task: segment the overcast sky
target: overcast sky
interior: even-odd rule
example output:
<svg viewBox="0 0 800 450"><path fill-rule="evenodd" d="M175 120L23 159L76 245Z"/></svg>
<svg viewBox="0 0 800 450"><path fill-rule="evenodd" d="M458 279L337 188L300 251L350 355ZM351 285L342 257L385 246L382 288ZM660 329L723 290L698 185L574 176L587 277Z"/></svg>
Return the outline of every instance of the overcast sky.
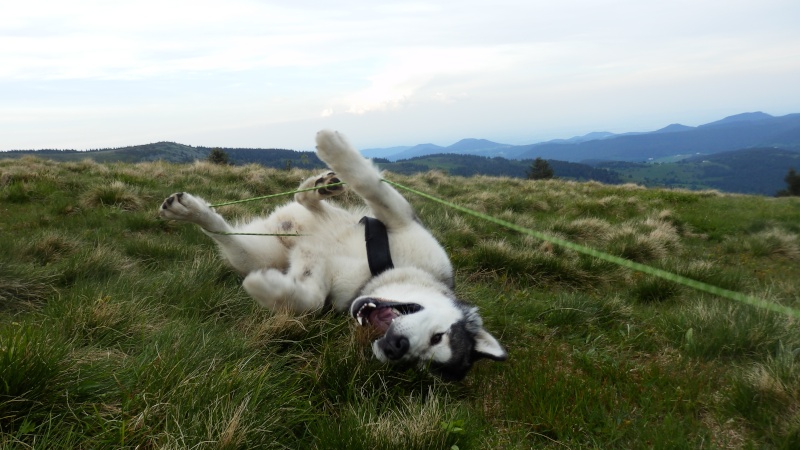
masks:
<svg viewBox="0 0 800 450"><path fill-rule="evenodd" d="M446 146L468 136L518 145L600 131L652 131L672 123L697 125L742 112L763 111L777 116L800 111L800 0L520 0L516 1L216 0L32 0L4 3L0 8L0 150L54 148L92 149L169 141L198 146L312 149L314 134L320 128L340 129L362 148L433 143Z"/></svg>

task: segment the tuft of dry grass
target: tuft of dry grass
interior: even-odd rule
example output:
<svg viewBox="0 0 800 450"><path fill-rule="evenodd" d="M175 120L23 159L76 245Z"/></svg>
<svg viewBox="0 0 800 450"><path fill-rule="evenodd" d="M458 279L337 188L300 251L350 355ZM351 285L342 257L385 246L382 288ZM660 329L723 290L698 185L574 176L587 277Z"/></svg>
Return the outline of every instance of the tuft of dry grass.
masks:
<svg viewBox="0 0 800 450"><path fill-rule="evenodd" d="M412 395L403 401L395 408L380 414L362 412L357 405L351 407L351 414L357 417L361 427L365 430L368 437L374 442L390 448L435 448L446 442L448 432L462 432L454 422L452 416L448 411L447 401L439 398L439 394L430 388L423 400Z"/></svg>
<svg viewBox="0 0 800 450"><path fill-rule="evenodd" d="M728 400L730 406L748 420L750 426L767 435L772 435L777 431L778 440L772 443L778 448L796 448L800 441L800 367L796 350L780 345L775 355L768 357L764 363L754 363L733 380L731 395Z"/></svg>
<svg viewBox="0 0 800 450"><path fill-rule="evenodd" d="M245 333L252 346L258 348L281 341L297 341L302 339L308 332L308 323L316 318L312 316L301 316L299 317L288 312L280 312L268 313L264 312L247 318L238 325Z"/></svg>
<svg viewBox="0 0 800 450"><path fill-rule="evenodd" d="M47 231L33 239L27 246L25 253L34 258L39 264L46 265L60 259L77 251L81 244L78 240L61 231Z"/></svg>
<svg viewBox="0 0 800 450"><path fill-rule="evenodd" d="M800 259L800 240L797 234L775 227L769 229L759 232L751 236L745 243L746 248L756 256L774 256L783 257L792 260Z"/></svg>
<svg viewBox="0 0 800 450"><path fill-rule="evenodd" d="M610 239L614 232L613 227L610 223L602 219L594 217L582 218L570 221L562 220L557 221L551 225L551 229L557 234L563 235L567 240L574 240L580 243L589 243L594 242L601 243L606 242Z"/></svg>
<svg viewBox="0 0 800 450"><path fill-rule="evenodd" d="M40 274L36 272L21 273L20 270L10 267L6 264L0 262L0 310L16 310L30 306L40 305L46 302L48 298L57 292L53 286L54 277Z"/></svg>
<svg viewBox="0 0 800 450"><path fill-rule="evenodd" d="M132 211L141 209L145 204L145 200L141 194L140 189L117 180L107 184L102 184L96 185L87 190L81 198L81 204L86 207L91 208L114 206L126 210Z"/></svg>

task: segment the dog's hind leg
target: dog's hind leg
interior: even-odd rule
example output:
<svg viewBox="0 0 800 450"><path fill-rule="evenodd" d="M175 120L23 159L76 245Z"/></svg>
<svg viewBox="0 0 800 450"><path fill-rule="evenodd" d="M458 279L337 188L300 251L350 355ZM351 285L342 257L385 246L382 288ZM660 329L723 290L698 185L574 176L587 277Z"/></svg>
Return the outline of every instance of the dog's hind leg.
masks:
<svg viewBox="0 0 800 450"><path fill-rule="evenodd" d="M261 305L271 310L286 310L293 313L300 314L319 310L325 305L325 301L330 288L326 281L324 262L312 251L295 248L291 256L292 263L286 274L276 269L262 270L250 273L243 282L243 286L248 293L252 297Z"/></svg>
<svg viewBox="0 0 800 450"><path fill-rule="evenodd" d="M198 225L205 230L216 232L231 232L233 231L229 224L217 213L209 206L205 200L187 193L183 192L173 194L164 200L159 210L159 216L165 219L184 221Z"/></svg>
<svg viewBox="0 0 800 450"><path fill-rule="evenodd" d="M324 130L317 133L317 154L347 185L367 202L377 219L381 220L389 229L396 229L404 227L414 221L416 217L411 206L402 195L389 185L382 182L380 174L375 166L361 155L346 139L343 135L334 131Z"/></svg>

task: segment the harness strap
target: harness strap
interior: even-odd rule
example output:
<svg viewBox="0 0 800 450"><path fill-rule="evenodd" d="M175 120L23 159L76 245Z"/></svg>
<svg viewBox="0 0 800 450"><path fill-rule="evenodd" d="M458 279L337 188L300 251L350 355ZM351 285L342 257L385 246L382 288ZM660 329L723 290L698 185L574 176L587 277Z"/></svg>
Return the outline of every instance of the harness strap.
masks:
<svg viewBox="0 0 800 450"><path fill-rule="evenodd" d="M387 270L394 268L390 252L388 234L385 226L380 220L365 216L358 222L365 225L365 237L367 253L367 257L370 270L373 276L377 276Z"/></svg>

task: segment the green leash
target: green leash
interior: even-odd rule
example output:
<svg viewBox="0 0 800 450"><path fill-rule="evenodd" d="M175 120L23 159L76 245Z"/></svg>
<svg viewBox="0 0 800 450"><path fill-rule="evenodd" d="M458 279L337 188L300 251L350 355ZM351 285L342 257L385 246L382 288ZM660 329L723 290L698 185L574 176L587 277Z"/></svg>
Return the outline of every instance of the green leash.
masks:
<svg viewBox="0 0 800 450"><path fill-rule="evenodd" d="M551 236L478 212L388 180L383 179L386 183L470 215L559 246L637 271L722 297L756 307L783 314L800 320L800 311L790 307L770 302L737 292L728 290L663 270L632 261L571 242Z"/></svg>
<svg viewBox="0 0 800 450"><path fill-rule="evenodd" d="M664 270L649 266L616 256L523 227L453 203L389 180L382 179L382 181L394 187L407 191L464 213L529 236L590 256L636 271L663 279L701 291L759 308L800 319L800 310L761 299L752 296L718 287ZM215 204L209 206L216 207L290 195L297 193L331 187L345 184L343 181L326 185L241 200ZM232 235L285 236L303 236L296 234L223 233L219 232L215 234Z"/></svg>

